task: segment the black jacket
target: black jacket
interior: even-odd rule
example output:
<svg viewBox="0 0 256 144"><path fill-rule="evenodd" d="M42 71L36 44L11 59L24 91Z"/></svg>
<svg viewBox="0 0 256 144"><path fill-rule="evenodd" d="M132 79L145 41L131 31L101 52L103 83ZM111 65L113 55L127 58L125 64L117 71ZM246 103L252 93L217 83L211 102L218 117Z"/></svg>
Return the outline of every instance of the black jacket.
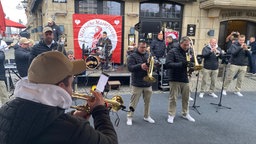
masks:
<svg viewBox="0 0 256 144"><path fill-rule="evenodd" d="M130 55L127 59L128 70L133 74L131 74L132 78L132 85L138 87L150 87L151 85L151 84L144 81L143 79L146 75L147 77L147 71L146 71L141 68L141 64L149 62L148 61L148 57L149 57L148 53L142 54L137 51L137 49L136 48L135 52Z"/></svg>
<svg viewBox="0 0 256 144"><path fill-rule="evenodd" d="M179 47L179 43L178 40L174 39L173 40L173 41L169 43L168 42L167 49L167 53L173 48L178 48Z"/></svg>
<svg viewBox="0 0 256 144"><path fill-rule="evenodd" d="M15 50L15 61L19 75L22 77L26 77L28 73L29 64L30 50L31 49L19 47L16 49Z"/></svg>
<svg viewBox="0 0 256 144"><path fill-rule="evenodd" d="M92 112L92 116L94 119L94 128L90 126L89 122L83 119L69 115L64 113L64 109L56 107L49 106L23 99L19 98L15 98L15 99L2 106L0 109L0 143L3 144L117 144L117 136L114 129L111 120L110 122L109 111L103 106L96 106Z"/></svg>
<svg viewBox="0 0 256 144"><path fill-rule="evenodd" d="M204 64L203 64L205 69L212 70L217 70L219 66L219 58L221 57L222 53L221 47L220 49L218 46L217 50L220 51L219 55L217 55L213 52L211 52L211 47L210 49L209 45L208 45L204 47L202 51L202 53L204 60Z"/></svg>
<svg viewBox="0 0 256 144"><path fill-rule="evenodd" d="M233 44L232 43L231 47L230 47L228 52L231 54L230 63L234 65L243 66L247 66L249 64L249 60L250 52L248 50L244 50L238 42Z"/></svg>
<svg viewBox="0 0 256 144"><path fill-rule="evenodd" d="M251 43L250 42L251 50L252 54L256 54L256 41L255 41Z"/></svg>
<svg viewBox="0 0 256 144"><path fill-rule="evenodd" d="M6 77L4 64L5 60L5 53L4 52L0 50L0 82L1 80L6 81Z"/></svg>
<svg viewBox="0 0 256 144"><path fill-rule="evenodd" d="M154 56L158 59L162 57L165 57L166 51L166 47L165 42L164 40L160 40L157 38L155 39L151 42L150 49L150 51L152 55L153 56Z"/></svg>
<svg viewBox="0 0 256 144"><path fill-rule="evenodd" d="M174 82L182 82L187 83L189 82L188 78L186 61L186 52L188 51L184 51L180 46L177 48L172 48L168 53L166 59L165 67L166 69L170 69L169 72L169 81Z"/></svg>
<svg viewBox="0 0 256 144"><path fill-rule="evenodd" d="M49 47L45 44L43 40L41 41L37 44L32 47L29 59L29 64L31 64L32 60L38 55L44 52L55 50L61 51L60 48L56 42L52 43L51 47ZM63 52L66 56L66 51L64 47Z"/></svg>
<svg viewBox="0 0 256 144"><path fill-rule="evenodd" d="M55 21L54 24L52 26L46 25L47 27L51 27L53 31L54 37L54 41L57 42L58 42L59 39L62 34L62 31L61 31L59 26L55 24Z"/></svg>

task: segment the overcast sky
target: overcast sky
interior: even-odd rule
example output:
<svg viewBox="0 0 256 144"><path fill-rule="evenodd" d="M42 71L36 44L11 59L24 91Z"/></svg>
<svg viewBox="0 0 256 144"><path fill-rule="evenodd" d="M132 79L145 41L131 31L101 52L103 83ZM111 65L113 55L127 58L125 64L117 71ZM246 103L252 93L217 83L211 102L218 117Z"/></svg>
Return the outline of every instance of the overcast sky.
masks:
<svg viewBox="0 0 256 144"><path fill-rule="evenodd" d="M17 9L16 6L21 3L22 0L1 0L2 5L4 12L6 16L6 18L9 17L9 19L14 21L18 23L20 18L24 25L25 24L27 23L26 13L25 15L25 10L23 8L20 10Z"/></svg>

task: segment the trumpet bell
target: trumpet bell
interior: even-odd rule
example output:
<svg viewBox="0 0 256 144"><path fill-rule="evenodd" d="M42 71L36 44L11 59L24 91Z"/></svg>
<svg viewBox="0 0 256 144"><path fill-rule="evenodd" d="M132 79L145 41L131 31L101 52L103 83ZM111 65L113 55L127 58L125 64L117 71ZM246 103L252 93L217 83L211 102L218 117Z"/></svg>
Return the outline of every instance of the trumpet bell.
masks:
<svg viewBox="0 0 256 144"><path fill-rule="evenodd" d="M146 76L142 79L145 81L149 83L153 83L157 81L156 80L153 76Z"/></svg>
<svg viewBox="0 0 256 144"><path fill-rule="evenodd" d="M201 70L203 67L202 65L195 65L194 68L195 71Z"/></svg>
<svg viewBox="0 0 256 144"><path fill-rule="evenodd" d="M109 102L112 106L111 110L113 110L115 112L119 111L122 107L122 106L124 103L124 102L121 96L117 95L118 96L113 96L111 100L111 102Z"/></svg>

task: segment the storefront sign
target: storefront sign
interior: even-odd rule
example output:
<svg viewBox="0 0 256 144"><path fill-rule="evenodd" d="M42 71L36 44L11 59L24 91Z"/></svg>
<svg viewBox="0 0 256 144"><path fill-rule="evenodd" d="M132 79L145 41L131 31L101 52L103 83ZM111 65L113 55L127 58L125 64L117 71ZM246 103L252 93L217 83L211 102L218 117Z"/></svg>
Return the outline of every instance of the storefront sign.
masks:
<svg viewBox="0 0 256 144"><path fill-rule="evenodd" d="M194 24L188 24L187 27L187 36L195 36L196 29L196 25Z"/></svg>
<svg viewBox="0 0 256 144"><path fill-rule="evenodd" d="M78 59L82 58L82 50L83 46L86 48L93 49L97 49L96 45L98 41L101 37L103 32L107 32L107 37L111 40L113 53L112 52L112 57L111 61L115 63L121 63L121 52L122 30L122 16L103 15L85 14L73 14L73 21L74 43L74 47L75 57Z"/></svg>
<svg viewBox="0 0 256 144"><path fill-rule="evenodd" d="M222 11L221 14L222 19L235 18L247 17L256 18L256 11L254 10L228 10L226 11Z"/></svg>

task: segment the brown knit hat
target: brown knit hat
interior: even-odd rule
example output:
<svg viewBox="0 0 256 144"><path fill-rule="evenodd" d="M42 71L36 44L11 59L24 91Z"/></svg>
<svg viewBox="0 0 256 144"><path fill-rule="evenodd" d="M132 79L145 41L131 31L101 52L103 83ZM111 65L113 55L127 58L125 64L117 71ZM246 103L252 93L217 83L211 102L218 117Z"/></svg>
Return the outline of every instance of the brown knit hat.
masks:
<svg viewBox="0 0 256 144"><path fill-rule="evenodd" d="M30 82L44 84L56 84L61 81L65 78L70 75L75 75L81 73L86 70L86 63L82 60L78 60L70 61L63 53L56 51L48 51L50 52L45 52L37 56L32 62L29 68L28 73L28 79Z"/></svg>

